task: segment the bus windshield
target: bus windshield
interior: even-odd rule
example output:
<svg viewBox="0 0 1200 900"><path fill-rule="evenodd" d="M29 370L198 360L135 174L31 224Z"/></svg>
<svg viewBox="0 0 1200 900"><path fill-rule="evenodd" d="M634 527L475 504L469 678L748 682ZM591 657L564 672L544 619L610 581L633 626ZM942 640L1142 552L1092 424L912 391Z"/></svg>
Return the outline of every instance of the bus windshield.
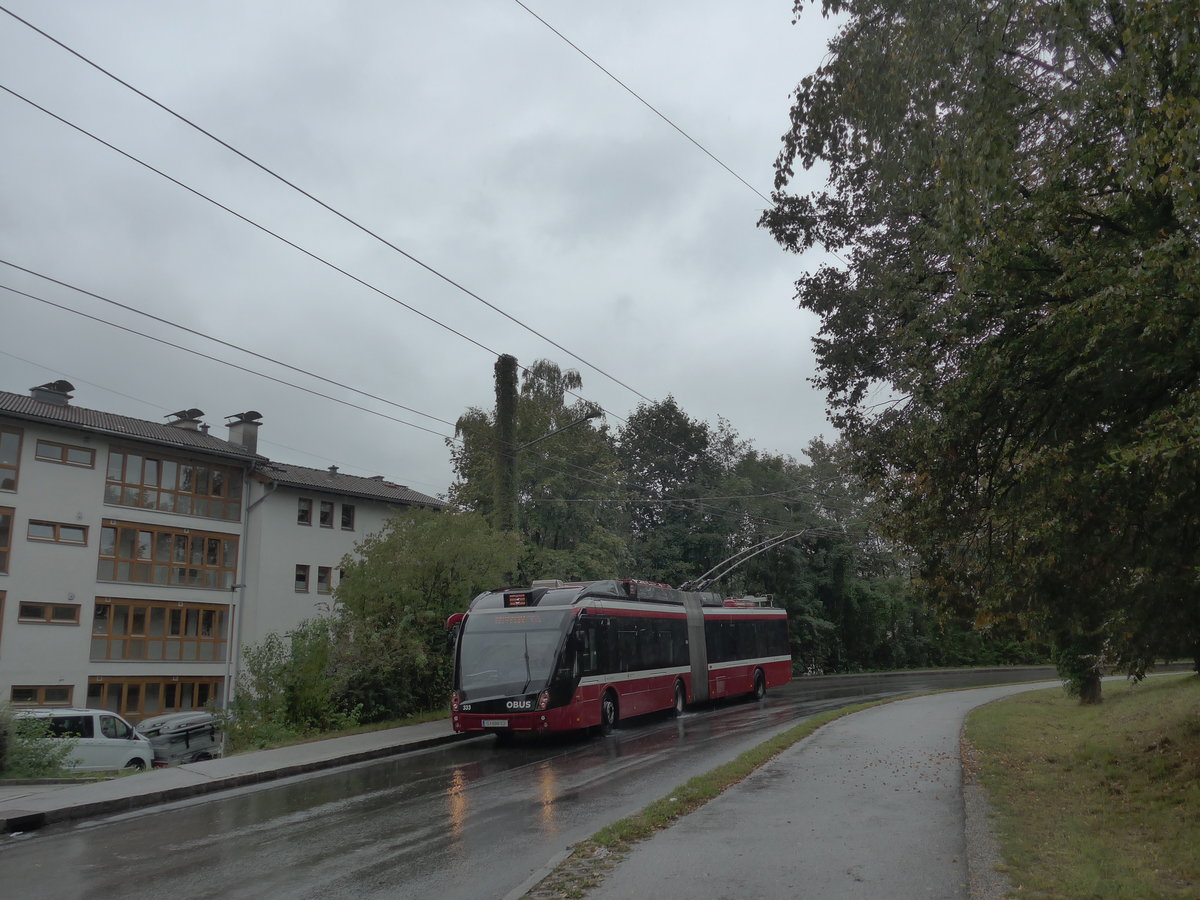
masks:
<svg viewBox="0 0 1200 900"><path fill-rule="evenodd" d="M566 620L572 618L572 609L564 607L546 609L532 607L528 609L469 615L459 636L458 685L464 699L519 695L543 690L553 672L556 654Z"/></svg>

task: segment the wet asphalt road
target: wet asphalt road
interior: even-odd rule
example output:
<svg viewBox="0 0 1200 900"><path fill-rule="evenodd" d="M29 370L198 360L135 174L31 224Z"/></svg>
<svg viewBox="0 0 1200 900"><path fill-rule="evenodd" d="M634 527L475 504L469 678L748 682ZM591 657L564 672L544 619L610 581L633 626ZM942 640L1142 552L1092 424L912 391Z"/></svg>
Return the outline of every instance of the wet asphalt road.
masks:
<svg viewBox="0 0 1200 900"><path fill-rule="evenodd" d="M504 897L562 850L694 776L724 762L811 714L857 702L910 692L1053 677L1045 668L984 673L931 673L803 679L769 693L764 701L729 702L688 712L679 719L656 716L630 721L607 739L565 738L499 747L488 737L396 758L95 821L50 829L0 840L0 894L30 898L307 898L392 897L448 900Z"/></svg>

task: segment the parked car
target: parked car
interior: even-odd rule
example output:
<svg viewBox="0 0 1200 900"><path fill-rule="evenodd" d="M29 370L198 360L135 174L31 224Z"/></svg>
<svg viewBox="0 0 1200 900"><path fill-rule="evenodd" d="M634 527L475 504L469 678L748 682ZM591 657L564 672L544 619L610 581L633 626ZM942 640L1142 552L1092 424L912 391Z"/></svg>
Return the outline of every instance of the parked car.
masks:
<svg viewBox="0 0 1200 900"><path fill-rule="evenodd" d="M17 716L45 720L50 737L74 739L76 743L68 767L74 771L109 771L127 768L141 770L151 766L154 754L150 742L120 715L105 710L74 708L33 708L17 710Z"/></svg>
<svg viewBox="0 0 1200 900"><path fill-rule="evenodd" d="M139 723L138 729L152 744L154 755L153 765L158 768L216 758L222 756L222 737L213 714L203 711L190 711L167 714L146 719Z"/></svg>

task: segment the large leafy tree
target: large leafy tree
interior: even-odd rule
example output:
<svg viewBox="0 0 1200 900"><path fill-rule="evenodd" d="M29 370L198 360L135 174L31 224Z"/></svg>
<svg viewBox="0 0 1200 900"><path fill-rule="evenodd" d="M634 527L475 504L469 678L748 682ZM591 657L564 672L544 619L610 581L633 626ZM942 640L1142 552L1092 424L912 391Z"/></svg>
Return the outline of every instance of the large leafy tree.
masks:
<svg viewBox="0 0 1200 900"><path fill-rule="evenodd" d="M702 573L735 549L741 515L704 498L722 494L720 486L747 447L724 421L714 429L705 422L691 418L670 395L663 401L641 404L625 422L617 437L617 451L629 496L629 518L634 559L641 577L677 584Z"/></svg>
<svg viewBox="0 0 1200 900"><path fill-rule="evenodd" d="M1089 698L1098 699L1098 661L1120 661L1137 673L1156 655L1197 649L1200 633L1197 575L1200 517L1200 8L1196 0L824 0L823 11L848 16L822 66L799 85L777 170L775 205L762 219L780 243L797 252L819 245L842 256L798 281L798 301L821 316L818 383L879 498L888 505L894 534L917 552L923 587L947 603L970 607L983 628L1008 617L1058 642L1065 670ZM796 166L828 166L828 189L798 196L786 192Z"/></svg>

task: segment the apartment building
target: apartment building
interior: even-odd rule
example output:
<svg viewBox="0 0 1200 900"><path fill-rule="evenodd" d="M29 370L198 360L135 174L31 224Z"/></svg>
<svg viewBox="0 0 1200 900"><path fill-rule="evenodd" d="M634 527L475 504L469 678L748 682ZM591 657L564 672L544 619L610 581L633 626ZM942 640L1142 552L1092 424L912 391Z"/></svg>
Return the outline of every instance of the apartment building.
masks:
<svg viewBox="0 0 1200 900"><path fill-rule="evenodd" d="M254 410L227 417L227 437L211 435L199 409L180 410L161 424L73 406L70 383L60 381L30 389L28 396L0 391L0 698L17 705L73 705L112 709L134 720L159 713L225 703L235 679L240 648L330 608L342 558L397 507L442 508L443 502L379 478L362 478L273 462L256 452L261 416Z"/></svg>

